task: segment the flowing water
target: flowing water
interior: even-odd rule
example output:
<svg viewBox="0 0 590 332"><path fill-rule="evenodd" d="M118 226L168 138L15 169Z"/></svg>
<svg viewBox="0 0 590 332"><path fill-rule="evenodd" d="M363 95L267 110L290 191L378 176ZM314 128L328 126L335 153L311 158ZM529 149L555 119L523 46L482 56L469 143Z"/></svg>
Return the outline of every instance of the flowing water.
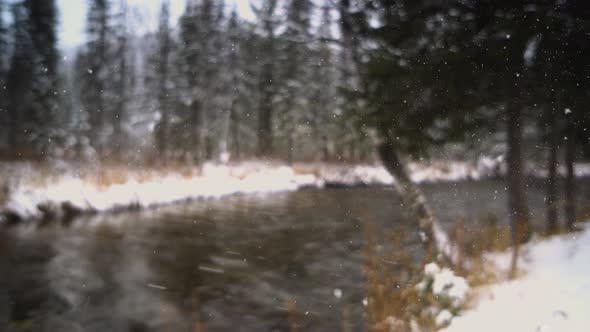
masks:
<svg viewBox="0 0 590 332"><path fill-rule="evenodd" d="M54 222L42 226L28 225L0 228L0 331L122 331L289 331L294 318L301 331L341 331L345 324L355 331L366 331L363 315L364 282L363 275L363 225L370 222L380 232L407 230L414 248L418 251L416 236L394 191L387 188L316 189L249 196L237 196L216 200L191 202L154 210L81 217L68 223ZM492 212L503 223L507 218L505 190L502 181L486 181L425 185L425 193L446 226L461 216L470 221ZM543 203L542 186L533 184L530 189L531 209L537 219L542 219ZM579 200L587 202L590 195L582 191Z"/></svg>

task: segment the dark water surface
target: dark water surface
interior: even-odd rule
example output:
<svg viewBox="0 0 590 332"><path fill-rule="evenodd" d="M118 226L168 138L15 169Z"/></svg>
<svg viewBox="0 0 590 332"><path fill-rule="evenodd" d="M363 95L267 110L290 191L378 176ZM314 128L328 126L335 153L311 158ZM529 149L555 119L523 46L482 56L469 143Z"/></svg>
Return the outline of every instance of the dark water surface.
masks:
<svg viewBox="0 0 590 332"><path fill-rule="evenodd" d="M295 316L301 331L341 331L344 321L356 331L366 330L363 315L364 282L362 270L363 223L372 223L380 233L413 228L406 220L396 194L387 187L313 190L253 196L238 196L217 200L194 202L155 210L79 218L68 224L56 222L44 226L26 225L0 229L0 331L122 331L199 331L196 322L200 322L201 331L290 331L288 303L296 300ZM503 223L507 216L504 184L498 180L424 186L426 194L446 225L461 216L471 220L492 212ZM542 187L538 184L530 187L531 205L535 218L542 219L543 203ZM580 201L588 202L588 186L581 186Z"/></svg>

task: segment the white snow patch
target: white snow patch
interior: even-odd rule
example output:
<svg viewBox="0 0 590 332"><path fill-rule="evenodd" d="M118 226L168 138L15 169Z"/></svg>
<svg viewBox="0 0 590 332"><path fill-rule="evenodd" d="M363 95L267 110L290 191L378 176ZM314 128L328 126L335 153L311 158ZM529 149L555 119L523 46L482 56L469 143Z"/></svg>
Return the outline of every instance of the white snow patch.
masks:
<svg viewBox="0 0 590 332"><path fill-rule="evenodd" d="M418 299L424 306L420 315L424 318L430 318L437 328L446 326L461 309L466 301L468 293L470 289L466 280L462 277L455 275L453 271L446 267L442 268L435 262L424 265L424 278L415 287L418 292Z"/></svg>
<svg viewBox="0 0 590 332"><path fill-rule="evenodd" d="M455 275L453 271L448 268L441 268L435 263L430 263L424 266L425 280L423 281L416 286L418 290L425 291L429 283L434 296L443 296L451 299L454 306L460 306L466 299L469 290L469 286L466 280L462 277Z"/></svg>
<svg viewBox="0 0 590 332"><path fill-rule="evenodd" d="M456 317L445 331L449 332L478 331L484 332L489 331L553 331L586 332L590 324L590 312L588 308L588 299L590 299L590 225L586 225L583 232L565 235L526 245L523 249L523 255L519 261L520 267L526 271L526 276L515 280L506 281L481 289L479 302L476 308L466 312L462 317ZM510 259L510 252L487 257L500 266L508 267Z"/></svg>
<svg viewBox="0 0 590 332"><path fill-rule="evenodd" d="M338 299L341 299L343 294L341 289L336 288L336 290L335 288L333 292L334 296Z"/></svg>
<svg viewBox="0 0 590 332"><path fill-rule="evenodd" d="M452 321L453 316L451 312L445 309L445 310L440 311L440 312L436 317L435 322L437 326L441 326L448 323Z"/></svg>
<svg viewBox="0 0 590 332"><path fill-rule="evenodd" d="M4 203L0 202L0 215L15 215L23 219L38 219L43 217L45 212L39 209L59 213L65 204L70 208L85 212L93 211L97 212L114 210L132 207L149 207L169 204L183 200L218 198L235 194L262 194L283 191L292 191L305 187L322 187L328 184L349 186L360 185L395 185L394 179L383 166L361 165L298 164L292 167L280 164L256 161L251 161L234 164L219 164L207 163L203 165L200 171L188 172L196 175L188 176L179 171L127 170L126 179L123 183L101 186L78 175L80 166L70 165L64 162L56 162L50 172L27 163L0 163L0 172L6 175L6 183L0 185L9 188ZM409 163L408 168L412 180L417 182L457 181L467 179L479 179L497 175L503 162L502 158L481 157L477 163L454 161L423 163ZM590 165L576 165L577 176L590 175ZM440 251L450 255L452 250L451 245L439 238ZM143 176L147 172L150 176Z"/></svg>
<svg viewBox="0 0 590 332"><path fill-rule="evenodd" d="M0 168L7 168L7 174L13 174L18 180L10 185L11 190L0 212L12 214L24 219L38 219L43 217L45 212L41 211L39 207L59 213L64 204L73 209L99 212L134 207L149 207L193 199L218 198L235 194L260 194L284 191L292 191L305 187L323 187L326 183L350 186L357 185L393 185L395 180L383 167L365 165L351 166L315 164L290 166L273 164L262 162L245 162L232 165L205 163L197 175L187 177L179 172L172 171L157 173L146 178L139 175L138 171L131 170L123 183L101 186L91 181L85 181L78 176L75 167L62 164L56 167L58 175L46 180L44 172L26 163L12 166L0 165ZM439 170L442 166L438 163L426 166L415 165L411 167L413 178L416 182L454 180L472 176L474 171L468 167L466 163L451 163L449 167ZM26 181L36 176L44 179L43 183Z"/></svg>

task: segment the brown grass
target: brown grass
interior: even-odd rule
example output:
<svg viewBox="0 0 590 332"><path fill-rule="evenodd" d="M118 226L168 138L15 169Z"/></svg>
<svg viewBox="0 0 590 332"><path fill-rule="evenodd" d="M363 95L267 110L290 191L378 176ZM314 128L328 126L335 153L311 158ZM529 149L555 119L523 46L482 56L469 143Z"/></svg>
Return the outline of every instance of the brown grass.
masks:
<svg viewBox="0 0 590 332"><path fill-rule="evenodd" d="M364 248L365 263L364 270L366 281L367 305L365 309L365 315L371 330L376 332L395 331L411 331L410 321L414 321L427 330L437 330L432 316L424 315L424 309L434 304L441 300L427 294L425 298L416 289L415 285L422 279L423 265L417 263L407 250L408 246L405 242L407 238L405 232L398 232L387 239L387 252L379 251L385 246L379 246L375 227L371 225L365 225L364 234L366 244ZM511 245L511 235L509 227L498 226L496 219L493 215L487 215L477 221L476 232L465 232L465 222L461 217L451 230L451 238L456 244L463 257L464 264L454 271L466 278L472 287L477 287L497 281L499 274L496 268L484 260L485 252L506 250ZM472 300L468 299L466 306Z"/></svg>
<svg viewBox="0 0 590 332"><path fill-rule="evenodd" d="M126 183L132 179L141 182L146 182L164 176L172 174L179 174L187 179L200 175L200 169L192 164L175 161L171 161L164 164L146 166L112 162L93 165L85 164L71 165L72 170L75 171L79 178L86 183L92 184L100 188L105 188L114 185ZM63 171L43 163L32 163L31 170L18 181L36 187L42 187L55 182L66 175ZM6 194L2 189L7 187L0 182L0 203Z"/></svg>
<svg viewBox="0 0 590 332"><path fill-rule="evenodd" d="M290 324L290 331L293 332L297 332L299 327L297 315L297 304L295 299L289 299L287 302L287 306L288 316Z"/></svg>
<svg viewBox="0 0 590 332"><path fill-rule="evenodd" d="M416 284L419 269L408 252L403 242L405 236L404 232L399 232L392 236L392 250L386 254L379 252L376 232L373 225L365 225L364 233L366 244L364 250L365 262L364 271L366 279L367 301L365 316L372 331L391 331L391 317L397 318L400 322L398 328L402 331L409 330L409 326L404 322L409 322L415 315L418 306L416 289L412 286Z"/></svg>

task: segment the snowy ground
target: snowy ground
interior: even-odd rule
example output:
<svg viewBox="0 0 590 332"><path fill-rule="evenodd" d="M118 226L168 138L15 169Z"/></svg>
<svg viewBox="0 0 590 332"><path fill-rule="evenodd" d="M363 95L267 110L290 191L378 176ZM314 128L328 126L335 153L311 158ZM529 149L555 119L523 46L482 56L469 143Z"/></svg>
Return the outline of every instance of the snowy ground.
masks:
<svg viewBox="0 0 590 332"><path fill-rule="evenodd" d="M466 312L461 316L454 318L450 326L444 332L470 332L474 331L487 332L508 331L531 332L551 331L562 332L585 332L590 331L590 252L590 225L586 224L583 232L559 236L527 245L523 250L520 266L526 274L515 280L502 282L480 290L475 308ZM510 260L510 253L493 255L489 258L496 263L501 270L508 271Z"/></svg>
<svg viewBox="0 0 590 332"><path fill-rule="evenodd" d="M234 194L262 194L280 191L292 191L304 187L322 187L326 185L352 186L357 185L391 185L395 181L383 167L368 165L335 165L315 163L288 166L276 163L257 161L250 161L230 165L206 164L202 167L156 170L127 168L111 170L106 176L100 174L105 170L97 166L83 166L57 162L53 165L40 167L27 163L0 163L0 222L9 218L22 219L39 219L49 215L58 216L66 211L85 212L99 212L130 208L145 208L193 199L217 198ZM502 160L483 157L478 162L452 161L438 161L426 163L410 163L408 167L412 178L416 182L456 181L466 179L479 179L497 175L502 172ZM577 173L586 174L590 167L577 167Z"/></svg>
<svg viewBox="0 0 590 332"><path fill-rule="evenodd" d="M382 166L359 165L355 166L316 164L298 164L289 166L273 163L251 161L230 165L206 164L201 168L179 170L169 169L165 171L125 170L123 178L110 183L92 176L82 175L73 165L61 164L48 170L37 168L29 164L23 163L0 165L0 169L6 181L4 199L0 198L0 218L15 217L19 219L38 219L50 214L60 214L65 210L81 212L100 212L127 208L152 207L192 199L217 198L234 194L262 194L280 191L291 191L306 187L322 187L326 185L389 185L394 183L393 179ZM485 164L475 166L466 162L420 164L410 164L409 168L413 179L417 182L440 181L454 181L469 178L478 178L487 176L492 166Z"/></svg>

